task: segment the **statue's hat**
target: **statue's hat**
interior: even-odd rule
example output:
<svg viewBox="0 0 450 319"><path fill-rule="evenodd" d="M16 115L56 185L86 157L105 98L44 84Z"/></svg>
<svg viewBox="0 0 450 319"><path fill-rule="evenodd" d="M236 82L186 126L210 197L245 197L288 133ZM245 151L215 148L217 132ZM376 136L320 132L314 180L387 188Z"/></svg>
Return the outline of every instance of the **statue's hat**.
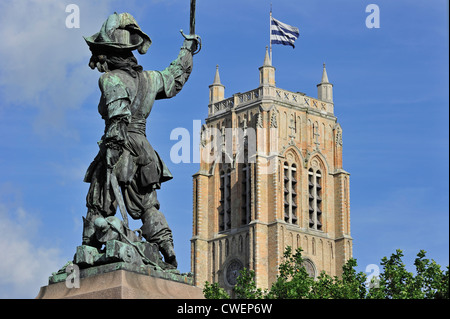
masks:
<svg viewBox="0 0 450 319"><path fill-rule="evenodd" d="M89 37L83 37L92 51L100 51L103 49L110 49L118 51L131 51L137 49L140 54L145 54L150 46L152 41L151 41L150 37L141 30L133 16L128 13L123 13L117 14L116 12L110 16L103 24L100 31Z"/></svg>

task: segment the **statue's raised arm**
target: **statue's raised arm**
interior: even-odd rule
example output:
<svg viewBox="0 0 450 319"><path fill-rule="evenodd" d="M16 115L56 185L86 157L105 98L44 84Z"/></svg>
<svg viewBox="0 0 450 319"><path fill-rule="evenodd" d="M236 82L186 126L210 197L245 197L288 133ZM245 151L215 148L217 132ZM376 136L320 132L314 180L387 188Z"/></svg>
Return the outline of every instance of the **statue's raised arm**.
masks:
<svg viewBox="0 0 450 319"><path fill-rule="evenodd" d="M163 85L158 92L156 99L170 98L176 95L182 88L188 79L193 67L193 56L196 52L199 46L200 41L198 35L191 36L187 36L182 33L185 38L180 50L178 57L163 71L159 72L162 78Z"/></svg>

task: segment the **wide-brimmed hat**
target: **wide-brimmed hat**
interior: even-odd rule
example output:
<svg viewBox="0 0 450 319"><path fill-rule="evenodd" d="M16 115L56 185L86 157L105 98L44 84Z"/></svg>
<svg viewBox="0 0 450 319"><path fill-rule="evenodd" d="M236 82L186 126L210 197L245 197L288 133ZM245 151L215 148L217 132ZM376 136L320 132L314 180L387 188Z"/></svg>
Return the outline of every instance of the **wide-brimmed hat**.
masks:
<svg viewBox="0 0 450 319"><path fill-rule="evenodd" d="M150 37L141 30L133 16L128 13L117 14L116 12L110 16L103 24L100 31L89 37L83 37L92 51L100 51L103 49L110 49L118 51L131 51L137 49L140 54L145 54L150 46L152 41L151 41Z"/></svg>

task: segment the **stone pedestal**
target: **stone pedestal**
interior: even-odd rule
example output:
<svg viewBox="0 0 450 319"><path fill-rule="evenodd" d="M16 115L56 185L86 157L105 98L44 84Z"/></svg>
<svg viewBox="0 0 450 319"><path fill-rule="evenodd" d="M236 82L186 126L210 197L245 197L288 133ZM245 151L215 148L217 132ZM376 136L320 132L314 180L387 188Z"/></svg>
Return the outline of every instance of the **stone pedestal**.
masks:
<svg viewBox="0 0 450 319"><path fill-rule="evenodd" d="M202 289L183 282L162 278L148 274L143 274L121 269L119 270L98 274L80 279L80 288L67 288L66 281L50 284L41 288L39 293L36 299L204 299Z"/></svg>

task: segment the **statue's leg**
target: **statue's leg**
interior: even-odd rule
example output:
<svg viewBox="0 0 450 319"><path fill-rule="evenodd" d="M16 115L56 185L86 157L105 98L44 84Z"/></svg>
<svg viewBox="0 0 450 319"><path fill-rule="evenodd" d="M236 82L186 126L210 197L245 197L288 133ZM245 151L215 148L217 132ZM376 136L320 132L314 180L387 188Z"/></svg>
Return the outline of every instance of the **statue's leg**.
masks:
<svg viewBox="0 0 450 319"><path fill-rule="evenodd" d="M100 161L94 171L89 189L86 198L86 205L88 209L86 217L83 220L83 225L82 244L92 246L100 249L102 245L96 240L94 223L98 217L104 217L113 216L117 209L117 203L115 202L113 192L110 190L106 198L107 204L105 202L105 194L104 196L105 189L106 171L104 166Z"/></svg>
<svg viewBox="0 0 450 319"><path fill-rule="evenodd" d="M164 257L165 262L171 264L176 268L177 264L176 257L174 249L172 233L164 216L154 205L145 211L141 218L143 223L141 228L142 234L147 241L158 244L159 249Z"/></svg>
<svg viewBox="0 0 450 319"><path fill-rule="evenodd" d="M177 267L177 263L174 249L172 233L164 216L159 210L159 203L157 199L156 192L153 188L147 187L144 189L139 189L134 179L128 186L122 188L125 203L128 212L133 219L141 219L143 223L141 229L143 237L149 242L157 244L161 253L164 257L165 262Z"/></svg>

